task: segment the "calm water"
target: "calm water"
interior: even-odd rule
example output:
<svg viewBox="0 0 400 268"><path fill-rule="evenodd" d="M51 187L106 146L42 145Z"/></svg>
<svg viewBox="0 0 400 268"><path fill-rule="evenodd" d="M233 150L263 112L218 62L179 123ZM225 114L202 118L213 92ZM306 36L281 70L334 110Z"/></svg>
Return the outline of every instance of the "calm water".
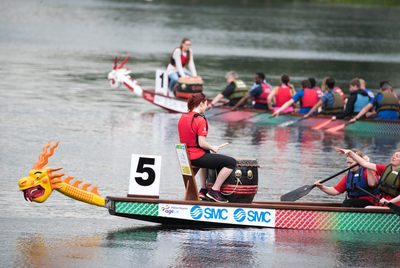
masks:
<svg viewBox="0 0 400 268"><path fill-rule="evenodd" d="M62 141L49 162L50 167L63 167L66 174L99 186L100 195L125 196L128 190L130 159L132 153L162 155L161 197L183 199L184 194L173 144L178 140L176 125L180 115L167 113L137 98L127 89L110 89L106 77L113 65L113 56L132 56L127 65L145 88L154 86L154 70L164 67L170 53L184 35L192 38L197 70L205 81L205 93L212 98L224 87L224 74L230 70L238 71L242 79L251 84L255 72L264 70L270 83L276 85L282 72L288 72L297 88L302 79L313 75L320 82L324 76L333 76L346 91L348 81L356 76L365 77L368 88L376 91L381 80L389 80L400 95L400 27L399 6L380 6L340 5L309 1L219 1L217 5L211 1L97 1L46 1L4 0L0 12L0 122L2 129L0 136L0 164L2 188L0 192L1 266L100 267L141 265L146 267L227 266L321 266L394 267L400 264L400 235L342 232L319 232L261 229L230 229L214 230L168 229L156 225L109 216L107 210L71 200L56 192L44 204L26 203L17 186L18 179L28 174L47 140ZM364 136L345 132L337 136L295 127L283 128L245 124L229 124L211 120L209 139L211 144L232 143L221 152L240 158L257 158L260 164L258 200L278 200L281 195L300 186L329 176L345 167L345 159L332 150L337 146L360 148L375 162L386 163L400 141L400 136ZM341 201L344 197L329 197L315 190L301 200L308 201ZM339 179L327 183L333 186Z"/></svg>

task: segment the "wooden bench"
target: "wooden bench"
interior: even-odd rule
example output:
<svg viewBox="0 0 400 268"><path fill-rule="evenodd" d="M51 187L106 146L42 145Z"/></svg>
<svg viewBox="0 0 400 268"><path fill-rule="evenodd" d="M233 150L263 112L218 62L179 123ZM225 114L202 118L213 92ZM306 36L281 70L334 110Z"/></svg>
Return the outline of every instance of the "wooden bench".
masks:
<svg viewBox="0 0 400 268"><path fill-rule="evenodd" d="M176 144L175 146L177 153L180 165L181 172L186 191L185 196L185 200L200 200L197 185L195 180L195 176L199 170L200 168L192 165L190 160L188 156L188 153L186 144Z"/></svg>

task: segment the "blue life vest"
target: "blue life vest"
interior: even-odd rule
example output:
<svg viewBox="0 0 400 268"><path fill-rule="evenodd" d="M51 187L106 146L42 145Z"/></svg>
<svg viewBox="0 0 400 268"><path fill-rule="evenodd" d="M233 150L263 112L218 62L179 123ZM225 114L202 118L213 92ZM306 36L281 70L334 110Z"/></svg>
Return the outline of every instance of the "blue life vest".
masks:
<svg viewBox="0 0 400 268"><path fill-rule="evenodd" d="M362 196L368 196L364 192L360 191L355 188L355 185L368 191L371 193L376 194L377 192L378 191L373 188L369 187L365 177L364 179L364 168L360 168L355 172L349 171L347 175L346 185L346 189L349 198L356 198Z"/></svg>
<svg viewBox="0 0 400 268"><path fill-rule="evenodd" d="M366 106L370 101L370 97L366 94L357 93L357 98L355 103L354 104L354 111L352 112L356 113L360 112L364 106Z"/></svg>

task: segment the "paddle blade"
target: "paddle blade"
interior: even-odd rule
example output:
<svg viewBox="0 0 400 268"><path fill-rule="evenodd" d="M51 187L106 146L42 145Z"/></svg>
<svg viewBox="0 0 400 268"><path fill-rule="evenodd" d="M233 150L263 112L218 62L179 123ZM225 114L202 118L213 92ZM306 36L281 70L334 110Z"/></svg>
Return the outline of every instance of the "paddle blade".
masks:
<svg viewBox="0 0 400 268"><path fill-rule="evenodd" d="M332 122L332 119L328 119L330 120L327 120L317 125L312 128L313 130L317 130L322 128L326 126Z"/></svg>
<svg viewBox="0 0 400 268"><path fill-rule="evenodd" d="M289 121L283 123L278 125L280 127L285 127L291 125L300 121L306 118L302 117L301 118Z"/></svg>
<svg viewBox="0 0 400 268"><path fill-rule="evenodd" d="M308 194L315 186L316 185L305 185L301 187L292 191L281 196L280 200L283 201L295 201Z"/></svg>
<svg viewBox="0 0 400 268"><path fill-rule="evenodd" d="M326 133L327 132L331 133L336 132L342 129L347 125L343 123L343 124L338 125L338 126L327 129Z"/></svg>

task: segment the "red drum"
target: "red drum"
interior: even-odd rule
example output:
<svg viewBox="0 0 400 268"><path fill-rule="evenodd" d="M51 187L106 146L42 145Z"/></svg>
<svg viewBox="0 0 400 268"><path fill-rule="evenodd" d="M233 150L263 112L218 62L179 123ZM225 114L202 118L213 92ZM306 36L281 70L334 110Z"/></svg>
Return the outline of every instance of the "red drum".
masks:
<svg viewBox="0 0 400 268"><path fill-rule="evenodd" d="M237 163L236 167L225 181L221 188L221 192L223 196L229 200L229 202L242 203L251 203L258 189L258 168L259 166L256 159L236 159ZM216 178L216 170L210 168L209 170L207 181L207 188L210 189L214 185Z"/></svg>

